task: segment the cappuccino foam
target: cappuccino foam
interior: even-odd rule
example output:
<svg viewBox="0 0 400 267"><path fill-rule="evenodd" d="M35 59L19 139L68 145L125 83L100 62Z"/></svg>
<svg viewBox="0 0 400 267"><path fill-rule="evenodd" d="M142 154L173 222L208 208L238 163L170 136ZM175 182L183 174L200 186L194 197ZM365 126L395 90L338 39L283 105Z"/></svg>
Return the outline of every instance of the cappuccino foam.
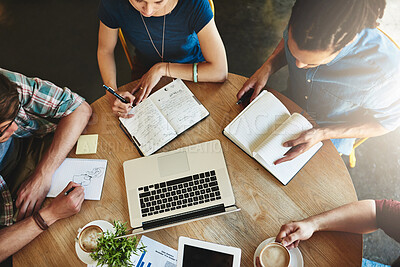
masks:
<svg viewBox="0 0 400 267"><path fill-rule="evenodd" d="M261 257L261 261L263 265L267 267L271 266L278 267L287 267L289 264L289 260L290 262L289 256L285 248L281 247L280 245L270 244L263 251Z"/></svg>

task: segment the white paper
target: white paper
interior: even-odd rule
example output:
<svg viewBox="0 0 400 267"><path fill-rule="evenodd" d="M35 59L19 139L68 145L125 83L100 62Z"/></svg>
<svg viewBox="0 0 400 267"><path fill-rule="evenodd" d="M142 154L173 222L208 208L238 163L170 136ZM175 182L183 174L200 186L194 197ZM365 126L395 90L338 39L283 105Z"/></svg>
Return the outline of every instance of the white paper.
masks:
<svg viewBox="0 0 400 267"><path fill-rule="evenodd" d="M290 180L307 162L318 150L323 144L320 142L316 144L311 148L309 150L290 161L284 162L277 165L272 164L279 159L291 148L289 147L283 147L282 144L287 141L297 138L302 132L312 128L311 124L308 120L298 113L295 113L287 120L273 133L254 151L253 156L256 160L266 168L279 180L285 185L290 181Z"/></svg>
<svg viewBox="0 0 400 267"><path fill-rule="evenodd" d="M120 118L120 120L128 131L137 142L137 144L144 155L146 156L150 155L159 149L177 136L176 132L160 112L152 101L148 98L132 109L130 113L134 115L131 119Z"/></svg>
<svg viewBox="0 0 400 267"><path fill-rule="evenodd" d="M267 164L272 165L277 160L283 157L283 156L291 147L284 147L282 144L287 141L295 139L303 132L308 130L313 127L309 121L301 115L297 113L295 113L287 120L273 133L269 136L257 147L253 153L253 155L258 154L265 160Z"/></svg>
<svg viewBox="0 0 400 267"><path fill-rule="evenodd" d="M71 181L80 184L84 187L85 191L85 199L90 200L100 200L104 181L107 164L107 160L99 159L84 159L66 158L64 161L56 171L53 176L51 186L49 191L46 197L56 197L67 185Z"/></svg>
<svg viewBox="0 0 400 267"><path fill-rule="evenodd" d="M239 142L239 146L252 156L252 153L263 141L266 138L288 118L290 117L290 113L282 103L271 93L264 91L233 120L224 130L229 136L234 138L236 142L235 143Z"/></svg>
<svg viewBox="0 0 400 267"><path fill-rule="evenodd" d="M154 93L150 98L175 130L177 134L180 134L208 115L208 112L201 103L197 101L195 97L187 87L180 79L176 79L176 80Z"/></svg>
<svg viewBox="0 0 400 267"><path fill-rule="evenodd" d="M133 267L176 267L177 262L177 258L178 252L175 250L169 247L149 238L145 236L142 236L139 245L140 247L143 242L146 251L138 255L132 254L131 259L130 257Z"/></svg>

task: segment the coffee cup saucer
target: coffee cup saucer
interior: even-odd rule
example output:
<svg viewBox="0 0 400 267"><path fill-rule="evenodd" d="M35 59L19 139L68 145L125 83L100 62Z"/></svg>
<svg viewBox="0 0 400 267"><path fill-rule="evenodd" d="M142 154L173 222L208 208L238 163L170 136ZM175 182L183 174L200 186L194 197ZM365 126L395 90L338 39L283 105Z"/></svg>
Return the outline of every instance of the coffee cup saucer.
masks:
<svg viewBox="0 0 400 267"><path fill-rule="evenodd" d="M304 263L303 259L302 254L299 248L298 247L289 250L291 257L291 267L304 267ZM254 266L256 266L256 257L260 256L260 253L263 247L272 242L274 242L276 237L272 237L270 238L269 238L260 243L256 250L254 254L253 261Z"/></svg>
<svg viewBox="0 0 400 267"><path fill-rule="evenodd" d="M80 232L81 232L81 230L88 226L93 225L99 226L103 231L104 232L108 230L109 231L113 231L114 229L113 225L109 222L104 220L96 220L86 224L86 225L81 228L78 229L78 233L76 239L77 241ZM96 261L94 260L90 257L90 253L83 251L79 245L79 244L76 240L75 243L75 247L76 253L78 257L83 263L88 264L96 264Z"/></svg>

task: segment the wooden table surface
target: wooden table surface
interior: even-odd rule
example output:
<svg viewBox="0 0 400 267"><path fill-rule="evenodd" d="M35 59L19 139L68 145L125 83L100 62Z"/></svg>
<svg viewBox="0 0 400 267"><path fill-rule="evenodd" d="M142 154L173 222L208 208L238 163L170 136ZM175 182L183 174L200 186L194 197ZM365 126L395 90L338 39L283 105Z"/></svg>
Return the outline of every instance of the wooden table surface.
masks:
<svg viewBox="0 0 400 267"><path fill-rule="evenodd" d="M330 141L325 141L323 147L306 165L287 186L284 186L259 164L248 156L222 134L222 129L243 109L236 103L236 94L246 80L246 77L230 74L225 83L199 83L185 82L210 113L210 116L169 143L160 151L167 151L218 138L221 142L237 205L241 211L148 233L147 236L177 250L179 235L241 248L242 252L241 266L253 266L253 255L258 245L264 240L277 234L282 224L295 220L299 220L339 206L357 200L355 190L348 172L341 158ZM84 134L99 134L97 154L91 155L75 155L75 147L69 157L108 159L108 165L101 201L85 201L80 212L76 215L58 222L53 225L13 257L14 266L84 266L75 253L74 239L78 228L91 221L101 219L111 221L116 220L129 221L128 209L122 163L127 160L140 157L135 147L118 126L118 119L112 114L106 99L103 97L91 104L94 114ZM300 243L299 247L303 255L305 266L360 266L362 255L362 235L333 232L321 232L315 234L310 240ZM287 106L290 112L301 111L299 107L282 95L272 90L275 95ZM130 83L119 89L126 90L133 87L134 83ZM45 204L52 200L47 199Z"/></svg>

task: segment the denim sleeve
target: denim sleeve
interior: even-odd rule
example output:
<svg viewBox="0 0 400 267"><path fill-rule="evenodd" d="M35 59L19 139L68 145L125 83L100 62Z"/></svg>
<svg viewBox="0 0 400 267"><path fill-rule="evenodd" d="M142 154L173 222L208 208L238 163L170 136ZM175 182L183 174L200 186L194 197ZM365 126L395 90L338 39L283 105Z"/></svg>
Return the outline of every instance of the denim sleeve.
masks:
<svg viewBox="0 0 400 267"><path fill-rule="evenodd" d="M387 78L371 89L369 93L365 97L362 106L368 111L369 115L382 125L386 130L392 131L400 126L400 73L396 73L393 78Z"/></svg>

